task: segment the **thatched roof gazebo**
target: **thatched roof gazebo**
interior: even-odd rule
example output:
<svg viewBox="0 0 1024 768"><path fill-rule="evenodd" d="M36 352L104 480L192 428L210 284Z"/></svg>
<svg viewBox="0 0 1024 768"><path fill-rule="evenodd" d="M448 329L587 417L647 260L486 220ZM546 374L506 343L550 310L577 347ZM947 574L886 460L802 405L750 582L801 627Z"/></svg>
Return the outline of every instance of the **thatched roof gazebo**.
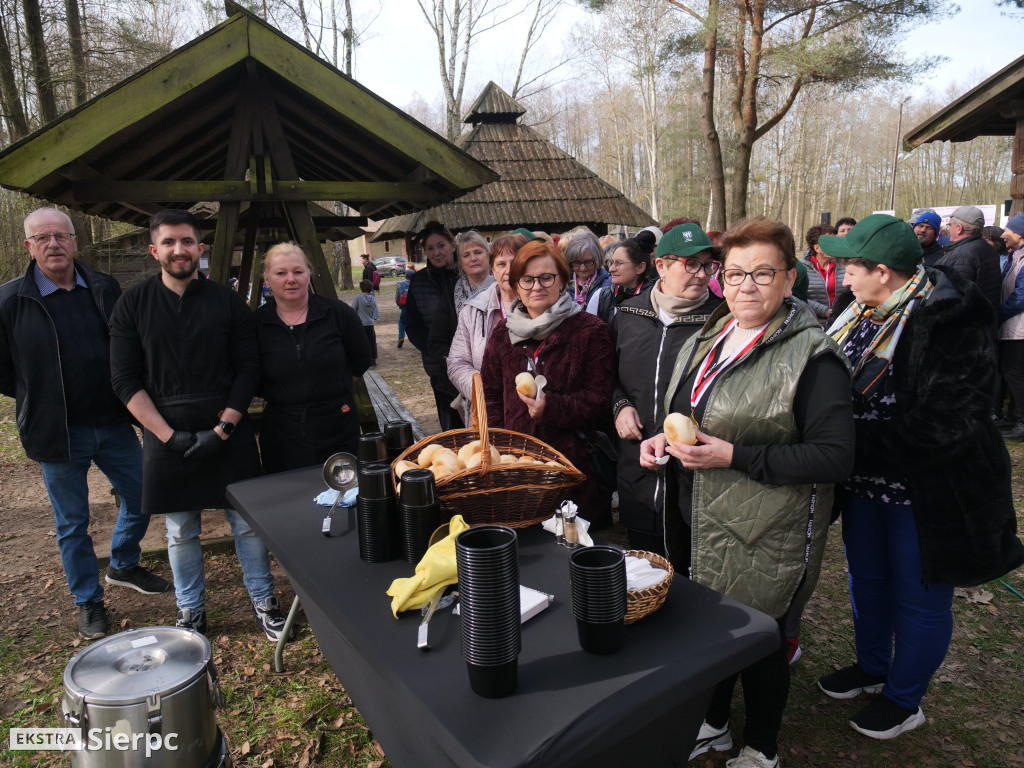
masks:
<svg viewBox="0 0 1024 768"><path fill-rule="evenodd" d="M454 200L419 212L394 217L384 221L373 237L374 241L411 236L432 219L442 221L453 231L476 229L483 232L501 232L520 227L557 233L584 224L599 235L607 233L609 223L641 228L656 223L650 216L627 199L622 193L528 126L518 121L528 111L492 81L474 102L463 121L473 127L458 141L461 149L499 174L500 178Z"/></svg>
<svg viewBox="0 0 1024 768"><path fill-rule="evenodd" d="M933 141L969 141L979 136L1013 136L1010 193L1012 200L1010 215L1024 211L1024 57L1023 55L906 133L903 138L903 149L908 152L922 144Z"/></svg>

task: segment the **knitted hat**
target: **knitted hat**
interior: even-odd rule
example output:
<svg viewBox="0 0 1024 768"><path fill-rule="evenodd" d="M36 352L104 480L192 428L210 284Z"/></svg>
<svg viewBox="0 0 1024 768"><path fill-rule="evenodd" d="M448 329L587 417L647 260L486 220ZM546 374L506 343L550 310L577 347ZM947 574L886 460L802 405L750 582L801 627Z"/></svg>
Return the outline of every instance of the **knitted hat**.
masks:
<svg viewBox="0 0 1024 768"><path fill-rule="evenodd" d="M914 226L921 224L926 224L932 228L936 235L940 232L941 224L941 217L934 211L923 211L912 224Z"/></svg>
<svg viewBox="0 0 1024 768"><path fill-rule="evenodd" d="M913 271L922 259L922 248L911 226L902 220L886 214L872 214L863 219L850 229L845 237L831 236L820 236L818 244L825 253L834 258L843 259L859 258L905 272Z"/></svg>
<svg viewBox="0 0 1024 768"><path fill-rule="evenodd" d="M1019 213L1008 220L1005 228L1009 229L1019 236L1024 236L1024 213Z"/></svg>

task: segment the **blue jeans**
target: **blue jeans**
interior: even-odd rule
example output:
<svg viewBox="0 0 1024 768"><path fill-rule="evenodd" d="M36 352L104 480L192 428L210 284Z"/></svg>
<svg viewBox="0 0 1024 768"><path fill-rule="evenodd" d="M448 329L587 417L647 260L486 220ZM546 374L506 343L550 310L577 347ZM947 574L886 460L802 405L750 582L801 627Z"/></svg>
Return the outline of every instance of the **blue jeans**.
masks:
<svg viewBox="0 0 1024 768"><path fill-rule="evenodd" d="M201 511L188 511L165 514L168 544L168 557L172 570L178 608L197 610L205 605L205 576L203 564L203 555L199 538L201 531ZM251 599L255 602L261 602L273 594L274 586L267 549L246 521L234 509L225 509L225 513L235 539L235 549L243 575L243 581Z"/></svg>
<svg viewBox="0 0 1024 768"><path fill-rule="evenodd" d="M111 540L110 563L117 570L131 570L139 564L140 542L148 529L149 517L141 512L142 451L137 434L128 421L118 421L99 426L69 426L69 462L40 462L43 478L54 512L58 545L70 591L74 596L76 605L102 600L104 592L98 577L98 561L88 529L90 513L88 495L87 473L93 461L106 476L122 501Z"/></svg>
<svg viewBox="0 0 1024 768"><path fill-rule="evenodd" d="M404 339L406 334L406 329L407 307L403 305L400 310L400 314L398 324L398 336L399 340Z"/></svg>
<svg viewBox="0 0 1024 768"><path fill-rule="evenodd" d="M941 664L949 648L953 625L952 610L953 586L923 583L919 544L912 508L850 495L842 511L843 535L849 566L858 665L868 674L889 677L881 693L904 709L917 709L932 676Z"/></svg>

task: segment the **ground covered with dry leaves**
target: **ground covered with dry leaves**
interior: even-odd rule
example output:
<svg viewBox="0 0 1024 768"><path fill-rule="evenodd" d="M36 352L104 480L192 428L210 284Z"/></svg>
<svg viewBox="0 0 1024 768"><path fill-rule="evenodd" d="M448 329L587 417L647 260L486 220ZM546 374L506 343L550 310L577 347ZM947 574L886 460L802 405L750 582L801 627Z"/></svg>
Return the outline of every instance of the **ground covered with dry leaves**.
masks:
<svg viewBox="0 0 1024 768"><path fill-rule="evenodd" d="M863 702L831 700L816 689L817 678L854 661L853 636L839 528L833 527L820 586L806 612L802 636L803 658L793 666L791 693L780 740L782 766L858 767L952 766L958 768L1024 768L1024 570L977 589L956 591L954 644L922 704L928 723L890 742L877 742L853 732L846 723ZM273 645L256 631L236 560L230 547L210 550L206 562L210 637L226 705L217 715L237 766L336 766L377 768L388 765L385 754L323 656L309 627L302 619L298 639L287 647L284 674L273 673ZM3 501L0 535L0 722L5 724L0 765L63 766L59 753L7 752L7 727L60 725L64 667L83 646L77 634L77 616L60 567L52 516L37 465L23 457L13 423L13 401L0 397L0 485ZM384 281L380 302L378 370L429 431L438 429L432 400L415 351L408 342L398 350L392 281ZM174 623L174 592L150 598L122 588L108 587L106 599L113 627L125 628ZM94 470L90 477L94 522L91 528L99 555L108 546L116 510L103 476ZM1014 494L1019 510L1024 508L1024 445L1010 445L1014 466ZM204 513L204 539L229 533L220 512ZM163 546L163 523L155 518L143 546L157 548ZM287 607L294 595L285 575L275 563L279 595ZM693 765L703 768L722 766L730 754L700 757ZM145 563L169 580L170 570L164 558L153 554ZM742 733L742 699L737 693L733 734Z"/></svg>

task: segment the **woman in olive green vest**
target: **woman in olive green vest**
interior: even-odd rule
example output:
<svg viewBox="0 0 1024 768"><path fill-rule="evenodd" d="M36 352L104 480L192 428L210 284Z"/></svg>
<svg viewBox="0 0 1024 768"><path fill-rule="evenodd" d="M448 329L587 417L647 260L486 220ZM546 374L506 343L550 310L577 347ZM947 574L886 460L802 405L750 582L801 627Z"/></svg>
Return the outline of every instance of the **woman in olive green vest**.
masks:
<svg viewBox="0 0 1024 768"><path fill-rule="evenodd" d="M854 456L854 434L849 397L850 370L836 344L826 337L807 305L790 297L796 277L795 241L786 224L754 217L736 222L722 238L723 267L719 275L726 301L679 353L668 389L666 409L692 418L696 426L696 444L671 443L662 433L642 443L641 465L655 469L669 455L665 517L667 551L675 567L696 581L777 618L782 641L784 616L794 600L805 603L817 581L832 504L832 484L848 477ZM741 671L746 711L745 746L728 768L775 768L779 765L777 738L789 690L789 667L784 643L779 650ZM691 756L733 748L729 723L732 694L738 675L719 684Z"/></svg>

